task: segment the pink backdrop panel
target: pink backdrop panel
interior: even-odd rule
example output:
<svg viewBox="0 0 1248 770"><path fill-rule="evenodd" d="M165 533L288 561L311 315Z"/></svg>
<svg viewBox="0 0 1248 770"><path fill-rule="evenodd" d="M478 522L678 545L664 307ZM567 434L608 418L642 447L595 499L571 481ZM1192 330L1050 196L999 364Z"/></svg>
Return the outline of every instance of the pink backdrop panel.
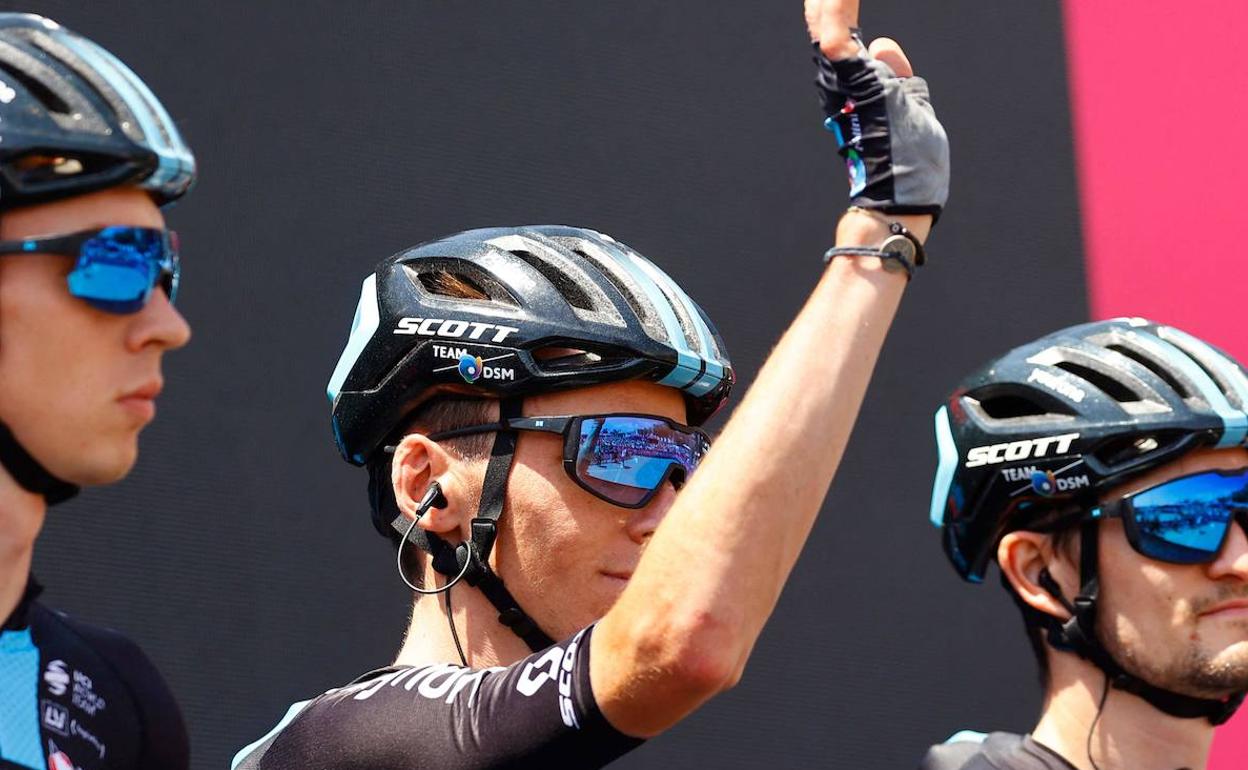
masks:
<svg viewBox="0 0 1248 770"><path fill-rule="evenodd" d="M1248 3L1243 0L1064 0L1076 152L1092 318L1135 314L1174 324L1214 343L1242 360L1248 358L1245 288L1248 284L1248 247L1241 239L1248 223L1248 94L1241 63L1248 46ZM1244 770L1248 765L1248 712L1247 708L1217 733L1210 770Z"/></svg>

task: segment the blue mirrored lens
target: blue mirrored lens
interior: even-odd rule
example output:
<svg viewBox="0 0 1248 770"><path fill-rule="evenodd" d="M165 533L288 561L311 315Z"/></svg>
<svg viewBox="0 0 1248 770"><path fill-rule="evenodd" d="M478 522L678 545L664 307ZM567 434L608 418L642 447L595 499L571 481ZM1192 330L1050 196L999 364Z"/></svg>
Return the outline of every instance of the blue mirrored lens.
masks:
<svg viewBox="0 0 1248 770"><path fill-rule="evenodd" d="M680 471L686 478L697 466L706 450L703 437L696 432L679 430L661 420L641 417L610 416L598 418L588 418L581 421L576 473L582 482L605 498L626 505L638 505L673 472Z"/></svg>
<svg viewBox="0 0 1248 770"><path fill-rule="evenodd" d="M105 311L117 313L135 313L145 305L155 285L160 281L172 302L175 298L179 269L176 252L166 231L152 228L118 226L109 227L82 243L74 269L68 276L69 293Z"/></svg>
<svg viewBox="0 0 1248 770"><path fill-rule="evenodd" d="M1230 525L1238 511L1248 509L1248 470L1227 474L1208 472L1173 480L1138 494L1131 498L1135 524L1139 533L1140 549L1147 556L1169 562L1190 564L1208 562L1218 553Z"/></svg>

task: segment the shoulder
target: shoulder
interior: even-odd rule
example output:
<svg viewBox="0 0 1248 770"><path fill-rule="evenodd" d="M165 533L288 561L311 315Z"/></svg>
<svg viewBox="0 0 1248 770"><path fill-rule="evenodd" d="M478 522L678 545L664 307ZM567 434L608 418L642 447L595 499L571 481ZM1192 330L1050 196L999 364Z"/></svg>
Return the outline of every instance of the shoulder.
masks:
<svg viewBox="0 0 1248 770"><path fill-rule="evenodd" d="M383 767L400 770L430 767L483 768L502 767L599 768L642 743L613 729L595 705L588 679L588 647L582 634L502 668L473 669L449 663L391 667L371 672L346 685L291 707L276 728L235 755L233 770L288 770L325 765L326 747L331 747L336 767Z"/></svg>
<svg viewBox="0 0 1248 770"><path fill-rule="evenodd" d="M120 632L113 629L88 623L36 602L31 611L31 625L38 647L61 650L84 659L94 659L109 673L115 676L130 689L136 692L152 689L168 692L168 687L156 668L138 645Z"/></svg>
<svg viewBox="0 0 1248 770"><path fill-rule="evenodd" d="M1002 766L993 762L990 755L997 755L1003 751L1007 752L1022 744L1022 736L1008 733L996 733L988 734L965 730L957 733L941 744L930 747L919 766L919 770L1008 770L1008 766Z"/></svg>
<svg viewBox="0 0 1248 770"><path fill-rule="evenodd" d="M108 732L108 726L139 737L134 749L137 767L185 768L188 764L189 742L180 710L166 681L139 645L118 631L86 622L36 602L31 608L30 625L33 640L50 669L56 667L57 674L65 680L60 689L72 696L70 706L99 721L102 731Z"/></svg>

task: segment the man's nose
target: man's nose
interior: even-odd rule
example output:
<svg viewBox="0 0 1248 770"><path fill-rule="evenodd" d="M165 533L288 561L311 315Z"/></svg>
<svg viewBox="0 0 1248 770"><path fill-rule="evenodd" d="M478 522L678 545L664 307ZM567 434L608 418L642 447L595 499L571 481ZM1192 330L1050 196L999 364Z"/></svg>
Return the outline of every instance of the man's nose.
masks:
<svg viewBox="0 0 1248 770"><path fill-rule="evenodd" d="M647 541L657 528L670 509L676 498L676 487L670 481L665 481L650 501L644 507L630 511L625 526L627 533L636 543L641 544Z"/></svg>
<svg viewBox="0 0 1248 770"><path fill-rule="evenodd" d="M127 337L127 345L134 353L150 346L156 346L163 350L173 350L186 345L191 336L191 330L187 321L169 300L164 290L159 288L154 290L146 305L136 315Z"/></svg>
<svg viewBox="0 0 1248 770"><path fill-rule="evenodd" d="M1210 564L1208 570L1211 578L1236 577L1248 583L1248 511L1238 511L1229 529L1226 540L1216 559Z"/></svg>

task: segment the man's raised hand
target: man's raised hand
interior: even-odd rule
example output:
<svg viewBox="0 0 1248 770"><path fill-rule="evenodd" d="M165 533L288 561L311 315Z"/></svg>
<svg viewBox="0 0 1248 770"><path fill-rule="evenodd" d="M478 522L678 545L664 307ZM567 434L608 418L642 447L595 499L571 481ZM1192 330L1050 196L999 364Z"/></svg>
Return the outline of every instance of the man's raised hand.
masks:
<svg viewBox="0 0 1248 770"><path fill-rule="evenodd" d="M894 39L880 38L865 49L858 32L859 0L805 0L805 16L809 32L816 45L817 83L826 118L825 125L835 136L850 177L850 200L853 205L895 216L912 215L938 217L947 199L949 180L949 154L947 137L932 108L926 81L915 76L910 62Z"/></svg>

